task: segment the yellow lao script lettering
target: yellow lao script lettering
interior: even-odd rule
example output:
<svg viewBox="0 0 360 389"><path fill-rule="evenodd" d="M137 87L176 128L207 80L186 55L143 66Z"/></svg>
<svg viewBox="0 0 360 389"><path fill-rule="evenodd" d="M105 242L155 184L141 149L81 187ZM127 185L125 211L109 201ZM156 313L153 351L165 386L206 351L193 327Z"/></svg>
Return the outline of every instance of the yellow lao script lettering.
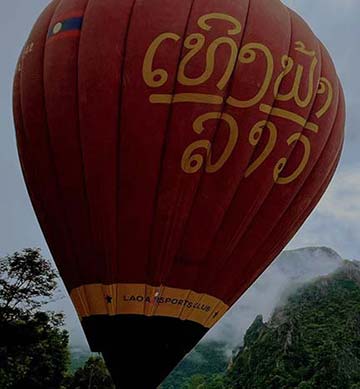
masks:
<svg viewBox="0 0 360 389"><path fill-rule="evenodd" d="M303 100L300 96L300 87L303 83L302 82L304 70L304 66L299 63L296 67L295 79L292 88L288 93L284 94L279 93L280 86L284 78L290 74L294 67L294 60L290 57L286 55L282 55L281 63L283 70L277 78L274 87L274 96L276 100L283 101L287 101L294 99L295 103L301 108L306 108L310 103L314 95L315 76L315 72L318 61L315 51L306 49L305 45L302 41L297 41L295 50L307 56L312 58L307 85L307 91L306 96Z"/></svg>
<svg viewBox="0 0 360 389"><path fill-rule="evenodd" d="M298 141L302 143L304 147L304 155L299 165L292 174L287 177L280 177L280 174L285 167L288 160L284 157L279 160L274 169L273 176L275 182L279 184L288 184L294 181L302 173L306 166L310 158L311 150L311 145L309 140L306 136L299 132L293 134L289 137L287 141L288 145L290 145Z"/></svg>
<svg viewBox="0 0 360 389"><path fill-rule="evenodd" d="M204 158L202 154L192 154L195 150L202 148L206 150L206 162L205 171L208 173L214 173L221 169L221 168L229 158L235 148L238 138L238 126L234 118L230 115L225 113L221 114L220 112L211 112L200 116L193 122L193 130L200 135L204 130L204 123L209 120L214 119L219 119L225 121L229 129L229 138L227 144L223 153L216 163L211 163L211 148L212 146L210 140L199 140L194 142L188 146L183 155L181 165L184 172L191 174L199 171L202 167L204 163Z"/></svg>
<svg viewBox="0 0 360 389"><path fill-rule="evenodd" d="M228 36L215 39L210 45L207 51L205 69L201 75L195 78L191 78L186 75L186 67L197 54L203 49L206 39L204 35L200 33L191 34L184 40L184 46L189 50L180 63L177 78L178 82L184 85L191 86L201 85L208 81L214 72L216 51L220 45L225 44L229 46L231 52L228 64L223 75L216 85L221 91L228 83L233 72L237 61L242 64L254 64L260 54L266 58L266 66L263 79L256 94L248 100L241 100L234 96L229 96L226 101L228 105L239 108L249 108L261 102L270 87L274 74L274 58L269 48L260 43L252 42L243 46L237 55L238 49L236 43L229 36L241 33L241 25L239 21L230 15L218 13L210 13L199 18L198 23L199 27L205 31L209 31L212 27L207 23L212 20L222 20L232 24L233 28L227 31ZM295 50L311 60L309 74L307 82L303 83L304 73L304 65L295 63L293 59L287 55L281 56L281 64L283 69L275 79L273 92L275 100L286 102L292 100L301 108L309 107L315 93L322 95L326 94L325 104L315 113L317 118L322 117L330 108L333 98L333 89L331 83L324 77L320 78L318 85L315 85L315 73L318 62L315 51L307 49L302 41L296 41ZM169 31L156 37L147 50L143 65L143 77L146 84L154 89L162 86L168 81L168 72L164 69L153 69L154 58L158 49L165 40L179 41L180 36ZM150 102L155 104L159 103L166 104L191 102L218 105L223 104L223 97L218 95L199 93L179 93L174 95L170 94L152 94L149 98ZM295 122L314 132L318 131L318 126L297 114L279 108L275 109L265 104L260 104L260 111ZM279 93L280 86L285 78L290 76L295 70L295 78L290 91L286 93ZM300 96L301 85L306 85L306 93L304 98Z"/></svg>
<svg viewBox="0 0 360 389"><path fill-rule="evenodd" d="M187 50L179 65L177 80L180 84L193 87L203 85L213 76L216 62L216 53L221 44L230 47L229 61L216 85L219 90L223 90L229 82L237 63L250 66L265 58L265 64L262 76L253 97L243 100L235 96L230 96L226 99L225 104L241 109L249 108L258 104L259 111L268 115L268 119L260 121L253 126L249 134L248 141L253 147L257 147L265 130L269 133L267 143L257 159L250 164L245 173L245 179L261 167L275 148L278 137L277 126L269 119L276 117L290 121L316 134L320 127L299 113L292 112L281 107L266 104L262 102L274 80L273 90L274 100L282 102L293 101L300 109L304 109L311 104L316 94L324 97L324 102L315 114L318 119L327 113L333 101L333 88L331 82L323 76L315 83L315 74L318 63L315 51L307 48L302 41L295 42L295 51L302 54L301 58L308 58L309 68L307 80L305 80L305 64L295 64L294 59L285 54L280 57L282 70L279 75L274 75L274 57L269 48L259 42L249 42L239 49L232 37L241 33L242 27L240 22L232 16L221 13L209 13L198 18L198 25L202 31L209 31L221 21L232 27L227 29L227 35L218 37L209 44L205 54L206 56L205 66L202 73L196 77L188 76L187 70L193 59L202 53L206 42L206 35L200 32L191 34L184 39L184 46ZM212 144L210 140L204 139L195 141L186 148L182 156L181 167L185 173L194 174L204 167L206 173L215 173L221 169L234 151L239 137L239 131L237 123L233 117L227 113L209 112L198 117L193 123L193 130L200 135L205 129L204 125L208 120L224 121L229 129L229 136L227 144L221 156L216 162L212 162ZM173 41L176 45L180 39L179 35L169 32L165 32L156 37L150 45L145 55L142 72L145 83L152 88L158 88L164 86L168 80L168 70L161 68L154 69L154 59L160 47L167 41ZM304 150L303 158L291 174L286 177L281 175L288 161L285 157L279 159L273 170L273 181L278 184L288 184L297 179L307 166L311 153L311 143L306 133L296 132L287 139L287 144L294 147L297 142L303 146ZM195 103L199 104L224 105L224 100L221 95L199 93L195 92L173 94L150 94L149 101L154 104ZM280 93L280 86L287 77L294 77L290 90L285 93ZM198 151L204 149L205 154Z"/></svg>
<svg viewBox="0 0 360 389"><path fill-rule="evenodd" d="M333 91L332 84L324 77L320 77L317 86L315 82L315 72L318 61L315 55L315 51L306 49L303 42L297 40L295 50L307 56L312 58L307 83L303 83L304 71L304 66L300 64L296 65L296 69L295 78L291 90L287 93L279 93L280 86L285 78L289 76L293 72L295 65L294 60L290 57L284 54L281 58L282 71L275 80L273 93L275 100L284 102L292 100L296 103L296 105L303 109L309 106L313 99L315 94L320 95L327 95L323 105L315 114L316 118L321 118L329 109L333 100ZM319 129L317 124L310 121L306 118L298 114L282 108L275 107L265 104L260 104L259 110L271 116L278 117L291 121L298 124L306 129L316 133ZM300 98L300 89L302 84L306 86L307 90L305 98Z"/></svg>
<svg viewBox="0 0 360 389"><path fill-rule="evenodd" d="M265 95L269 87L272 80L274 69L274 62L272 54L268 48L264 45L259 43L249 43L241 48L238 59L239 62L245 64L251 64L255 62L257 58L257 51L262 52L266 59L266 67L263 81L260 86L259 90L253 98L243 101L231 96L229 96L227 100L227 104L239 108L248 108L255 105L261 101Z"/></svg>
<svg viewBox="0 0 360 389"><path fill-rule="evenodd" d="M200 76L193 78L187 77L186 70L192 59L202 51L206 41L205 35L201 33L194 33L185 38L184 47L189 50L180 62L177 76L177 80L181 85L194 86L201 85L210 79L215 69L215 60L217 48L222 45L227 45L230 49L230 57L223 75L217 83L218 90L223 90L229 81L237 60L238 50L237 44L230 36L236 35L241 33L241 23L235 18L229 15L221 13L209 13L198 18L198 26L204 31L209 31L213 28L209 23L214 20L226 22L232 26L227 31L227 36L216 38L209 46L206 53L206 63L204 71ZM145 55L142 72L144 81L149 87L156 88L163 86L168 81L168 72L164 69L154 69L153 65L156 54L159 48L166 40L179 41L180 36L170 32L165 32L156 37L149 47ZM223 98L217 95L200 93L180 93L175 95L169 94L152 94L149 99L151 103L167 104L188 102L212 104L218 105L223 103Z"/></svg>
<svg viewBox="0 0 360 389"><path fill-rule="evenodd" d="M204 72L199 77L193 78L186 76L186 68L189 63L204 47L206 40L205 36L200 33L195 33L188 36L185 40L184 45L189 51L180 62L178 76L179 83L191 86L200 85L209 80L213 73L215 65L215 55L219 46L227 44L231 52L229 61L222 77L217 84L218 89L222 90L228 82L234 69L238 52L238 48L236 42L229 37L220 37L214 40L209 46L206 55L206 63ZM223 20L231 23L234 27L228 31L228 35L238 35L241 31L241 25L239 21L231 16L219 13L211 13L203 16L199 18L198 23L199 27L208 32L211 28L207 22L211 20Z"/></svg>
<svg viewBox="0 0 360 389"><path fill-rule="evenodd" d="M333 89L332 85L329 80L328 81L325 77L321 77L320 79L319 86L317 92L317 94L321 95L325 95L326 93L326 100L323 106L316 113L316 118L320 118L326 114L330 107L332 103L333 99Z"/></svg>
<svg viewBox="0 0 360 389"><path fill-rule="evenodd" d="M168 32L161 34L156 38L154 40L149 47L146 53L143 64L143 76L145 83L149 86L154 88L159 87L163 85L167 82L168 78L168 72L164 69L153 69L153 63L155 55L157 51L160 46L165 40L170 39L176 42L180 39L180 36L173 33Z"/></svg>
<svg viewBox="0 0 360 389"><path fill-rule="evenodd" d="M275 148L277 139L277 129L274 123L268 120L264 120L255 124L251 130L249 136L249 142L252 146L256 147L260 142L264 129L267 128L269 132L268 141L259 157L249 166L245 173L245 177L248 177L264 163L267 158ZM308 137L300 132L292 134L286 141L289 146L298 141L302 143L304 147L304 155L299 165L289 177L280 177L280 174L284 169L288 161L288 159L284 157L278 161L274 168L273 174L274 182L278 184L289 184L299 177L307 165L311 154L311 145Z"/></svg>
<svg viewBox="0 0 360 389"><path fill-rule="evenodd" d="M257 159L249 166L245 173L245 177L249 176L260 166L261 166L273 150L276 144L277 136L277 129L275 125L271 122L266 120L262 120L254 125L250 132L249 137L249 142L252 146L256 147L259 143L261 139L264 129L267 128L269 132L269 136L268 141L264 149Z"/></svg>

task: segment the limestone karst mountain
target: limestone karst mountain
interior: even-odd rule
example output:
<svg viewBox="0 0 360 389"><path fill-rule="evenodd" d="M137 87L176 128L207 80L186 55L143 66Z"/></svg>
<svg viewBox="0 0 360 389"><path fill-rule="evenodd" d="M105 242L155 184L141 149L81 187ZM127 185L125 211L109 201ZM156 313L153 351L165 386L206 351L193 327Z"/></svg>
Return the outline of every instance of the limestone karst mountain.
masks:
<svg viewBox="0 0 360 389"><path fill-rule="evenodd" d="M266 320L275 308L283 298L301 283L308 281L316 277L328 274L332 272L341 265L343 260L338 253L331 249L326 247L308 247L295 250L284 251L268 268L239 300L221 322L210 331L207 338L221 340L225 339L230 346L235 346L242 338L245 332L257 315L261 314Z"/></svg>
<svg viewBox="0 0 360 389"><path fill-rule="evenodd" d="M269 321L264 322L262 317L258 316L246 332L243 345L233 360L232 365L224 377L225 387L236 389L253 389L272 388L277 389L294 388L309 389L313 388L326 389L330 388L345 389L360 388L360 262L344 261L343 265L329 276L324 276L302 286L290 295L286 303L275 310Z"/></svg>

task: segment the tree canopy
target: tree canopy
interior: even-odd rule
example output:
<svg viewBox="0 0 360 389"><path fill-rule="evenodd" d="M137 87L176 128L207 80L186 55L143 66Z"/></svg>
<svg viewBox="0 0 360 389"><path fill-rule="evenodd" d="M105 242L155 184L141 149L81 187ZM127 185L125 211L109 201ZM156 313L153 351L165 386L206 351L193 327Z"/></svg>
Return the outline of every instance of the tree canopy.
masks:
<svg viewBox="0 0 360 389"><path fill-rule="evenodd" d="M5 389L53 389L60 388L67 371L69 362L68 339L68 333L62 327L62 314L40 310L51 298L56 288L57 273L48 261L43 257L38 249L26 249L0 259L0 388Z"/></svg>

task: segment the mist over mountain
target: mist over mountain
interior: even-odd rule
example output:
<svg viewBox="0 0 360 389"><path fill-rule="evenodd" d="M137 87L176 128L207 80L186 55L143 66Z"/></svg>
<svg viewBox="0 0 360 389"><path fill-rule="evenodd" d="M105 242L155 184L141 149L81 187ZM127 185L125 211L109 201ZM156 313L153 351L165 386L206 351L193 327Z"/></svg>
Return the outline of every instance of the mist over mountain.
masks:
<svg viewBox="0 0 360 389"><path fill-rule="evenodd" d="M312 338L317 345L323 339L336 338L336 324L343 313L352 313L358 305L359 295L351 283L349 292L347 288L349 279L360 285L360 268L355 262L343 261L337 253L327 248L307 248L299 250L284 252L240 300L226 318L179 364L162 385L162 389L186 389L205 388L209 389L260 388L275 389L297 387L304 389L321 388L318 384L319 377L313 377L314 366L319 363L323 363L325 371L328 359L321 360L323 348L310 347L309 355L304 352L302 345L303 334L306 334L305 342L311 343ZM333 321L333 326L319 338L319 323L327 324ZM295 364L304 361L300 369L286 362L287 358ZM356 344L357 340L355 332L349 339L349 344ZM305 379L301 386L293 386L289 377L299 383ZM293 354L287 353L297 341ZM335 363L340 367L343 359L340 357ZM295 320L305 312L304 320ZM313 365L306 362L310 354ZM303 370L310 377L307 383ZM328 386L320 386L327 389L341 386ZM267 314L266 320L259 313ZM224 339L222 344L215 338ZM345 374L347 370L344 368L340 371ZM344 322L343 333L347 330ZM341 336L339 345L345 337ZM313 380L317 385L312 385Z"/></svg>
<svg viewBox="0 0 360 389"><path fill-rule="evenodd" d="M260 313L266 321L269 318L276 306L301 284L319 276L327 275L337 269L344 262L339 254L327 247L308 247L303 249L291 250L282 252L278 257L257 280L246 292L224 317L207 335L205 339L217 340L226 342L229 346L229 350L239 345L247 329Z"/></svg>
<svg viewBox="0 0 360 389"><path fill-rule="evenodd" d="M239 300L228 313L207 335L203 340L211 340L228 343L228 349L231 350L239 345L247 329L259 313L267 320L283 296L289 293L301 283L332 272L342 264L342 258L333 250L326 247L309 247L300 249L283 252L258 279ZM66 327L70 334L70 341L72 352L76 355L90 352L89 348L81 327L80 322L62 283L53 300L47 308L65 313L66 321Z"/></svg>
<svg viewBox="0 0 360 389"><path fill-rule="evenodd" d="M341 267L329 276L318 277L315 281L304 284L291 294L284 305L277 307L269 320L264 322L262 317L258 316L246 332L243 345L232 361L231 367L226 371L223 377L224 388L259 389L265 388L272 389L298 388L305 389L353 389L360 388L360 262L344 261Z"/></svg>

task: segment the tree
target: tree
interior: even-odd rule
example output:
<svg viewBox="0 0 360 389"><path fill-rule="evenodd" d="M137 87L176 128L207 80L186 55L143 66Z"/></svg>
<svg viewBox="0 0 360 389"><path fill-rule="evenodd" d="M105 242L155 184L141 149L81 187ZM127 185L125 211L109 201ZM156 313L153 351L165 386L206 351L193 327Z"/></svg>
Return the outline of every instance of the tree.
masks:
<svg viewBox="0 0 360 389"><path fill-rule="evenodd" d="M161 389L184 389L193 388L202 385L207 389L213 388L222 389L222 378L219 378L226 368L228 364L228 358L226 355L226 344L218 341L207 340L203 342L200 342L190 354L183 359L180 363L171 373L161 385Z"/></svg>
<svg viewBox="0 0 360 389"><path fill-rule="evenodd" d="M41 254L40 249L25 249L20 252L16 252L12 255L0 259L0 321L11 322L9 321L30 317L35 311L48 302L46 299L52 296L57 286L57 274L50 264Z"/></svg>
<svg viewBox="0 0 360 389"><path fill-rule="evenodd" d="M66 388L71 389L115 389L112 379L107 369L103 359L100 357L90 357L85 364L84 367L78 369L72 378L69 378Z"/></svg>
<svg viewBox="0 0 360 389"><path fill-rule="evenodd" d="M200 374L195 374L197 375L194 375L189 378L189 382L183 387L186 389L203 389L207 388L205 386L206 377Z"/></svg>
<svg viewBox="0 0 360 389"><path fill-rule="evenodd" d="M39 309L45 304L55 291L57 274L48 261L41 256L40 250L27 249L0 259L0 388L5 389L57 389L61 387L69 363L68 340L68 333L62 329L62 315L51 312L43 312Z"/></svg>

